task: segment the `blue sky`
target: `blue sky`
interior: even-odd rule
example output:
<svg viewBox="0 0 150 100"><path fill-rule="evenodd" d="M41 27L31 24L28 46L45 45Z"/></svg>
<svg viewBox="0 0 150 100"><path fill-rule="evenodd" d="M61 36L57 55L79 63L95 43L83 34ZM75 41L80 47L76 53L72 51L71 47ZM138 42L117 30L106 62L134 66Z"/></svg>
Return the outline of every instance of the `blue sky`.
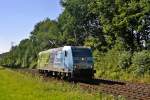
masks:
<svg viewBox="0 0 150 100"><path fill-rule="evenodd" d="M13 42L16 44L17 44L23 39L29 37L30 32L33 30L35 24L40 21L43 20L48 17L48 18L53 19L57 19L59 15L62 11L62 9L59 2L61 1L59 0L0 0L0 53L6 52L9 51L9 50L11 46L11 42Z"/></svg>

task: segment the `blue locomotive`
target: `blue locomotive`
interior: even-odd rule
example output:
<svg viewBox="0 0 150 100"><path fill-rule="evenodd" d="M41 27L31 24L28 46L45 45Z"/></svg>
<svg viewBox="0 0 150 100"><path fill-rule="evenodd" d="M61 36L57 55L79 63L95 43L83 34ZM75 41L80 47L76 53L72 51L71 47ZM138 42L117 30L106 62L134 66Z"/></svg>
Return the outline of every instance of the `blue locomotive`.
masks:
<svg viewBox="0 0 150 100"><path fill-rule="evenodd" d="M58 77L77 78L93 78L96 71L94 70L92 52L90 48L75 46L66 46L58 48L57 48L46 50L48 51L43 51L39 53L38 66L39 67L37 67L40 72L48 74L54 76Z"/></svg>

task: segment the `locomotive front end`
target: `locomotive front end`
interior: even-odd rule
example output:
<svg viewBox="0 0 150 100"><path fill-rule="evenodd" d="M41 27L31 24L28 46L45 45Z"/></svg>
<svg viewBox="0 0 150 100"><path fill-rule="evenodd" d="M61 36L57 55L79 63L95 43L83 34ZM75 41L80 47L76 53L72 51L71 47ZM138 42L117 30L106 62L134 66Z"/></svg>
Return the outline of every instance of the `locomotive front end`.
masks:
<svg viewBox="0 0 150 100"><path fill-rule="evenodd" d="M94 69L94 65L93 61L92 52L90 48L78 47L72 47L73 64L73 76L77 78L92 78L94 77L94 73L96 72Z"/></svg>

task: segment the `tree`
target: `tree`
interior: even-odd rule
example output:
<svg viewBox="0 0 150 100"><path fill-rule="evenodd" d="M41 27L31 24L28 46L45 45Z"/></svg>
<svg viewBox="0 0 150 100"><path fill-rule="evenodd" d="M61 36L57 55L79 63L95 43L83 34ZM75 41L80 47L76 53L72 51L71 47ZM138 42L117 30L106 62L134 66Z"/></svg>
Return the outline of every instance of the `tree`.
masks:
<svg viewBox="0 0 150 100"><path fill-rule="evenodd" d="M75 41L78 43L75 44L79 45L83 45L85 40L86 39L87 39L92 36L92 37L101 38L99 39L100 41L98 42L102 42L103 45L105 45L105 40L103 39L105 39L103 35L101 25L98 19L98 14L94 12L94 11L89 8L93 7L91 6L94 1L95 3L95 0L91 1L92 0L62 0L61 2L63 6L65 9L63 14L67 14L69 15L68 19L69 18L73 19L71 21L67 21L66 25L68 24L72 26L70 27L66 27L66 30L69 29L69 33L73 35L71 36L74 36Z"/></svg>

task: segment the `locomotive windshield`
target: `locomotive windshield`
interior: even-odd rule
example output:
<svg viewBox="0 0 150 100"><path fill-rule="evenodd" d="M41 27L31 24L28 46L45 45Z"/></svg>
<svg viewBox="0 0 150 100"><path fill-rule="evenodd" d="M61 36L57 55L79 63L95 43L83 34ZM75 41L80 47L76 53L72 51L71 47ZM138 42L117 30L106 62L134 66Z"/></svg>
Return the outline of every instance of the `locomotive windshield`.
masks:
<svg viewBox="0 0 150 100"><path fill-rule="evenodd" d="M72 48L72 51L73 57L92 57L92 54L91 49L87 48Z"/></svg>
<svg viewBox="0 0 150 100"><path fill-rule="evenodd" d="M82 64L80 63L84 64L82 63L87 64L92 64L93 62L91 49L87 48L72 48L72 50L73 60L74 64Z"/></svg>

